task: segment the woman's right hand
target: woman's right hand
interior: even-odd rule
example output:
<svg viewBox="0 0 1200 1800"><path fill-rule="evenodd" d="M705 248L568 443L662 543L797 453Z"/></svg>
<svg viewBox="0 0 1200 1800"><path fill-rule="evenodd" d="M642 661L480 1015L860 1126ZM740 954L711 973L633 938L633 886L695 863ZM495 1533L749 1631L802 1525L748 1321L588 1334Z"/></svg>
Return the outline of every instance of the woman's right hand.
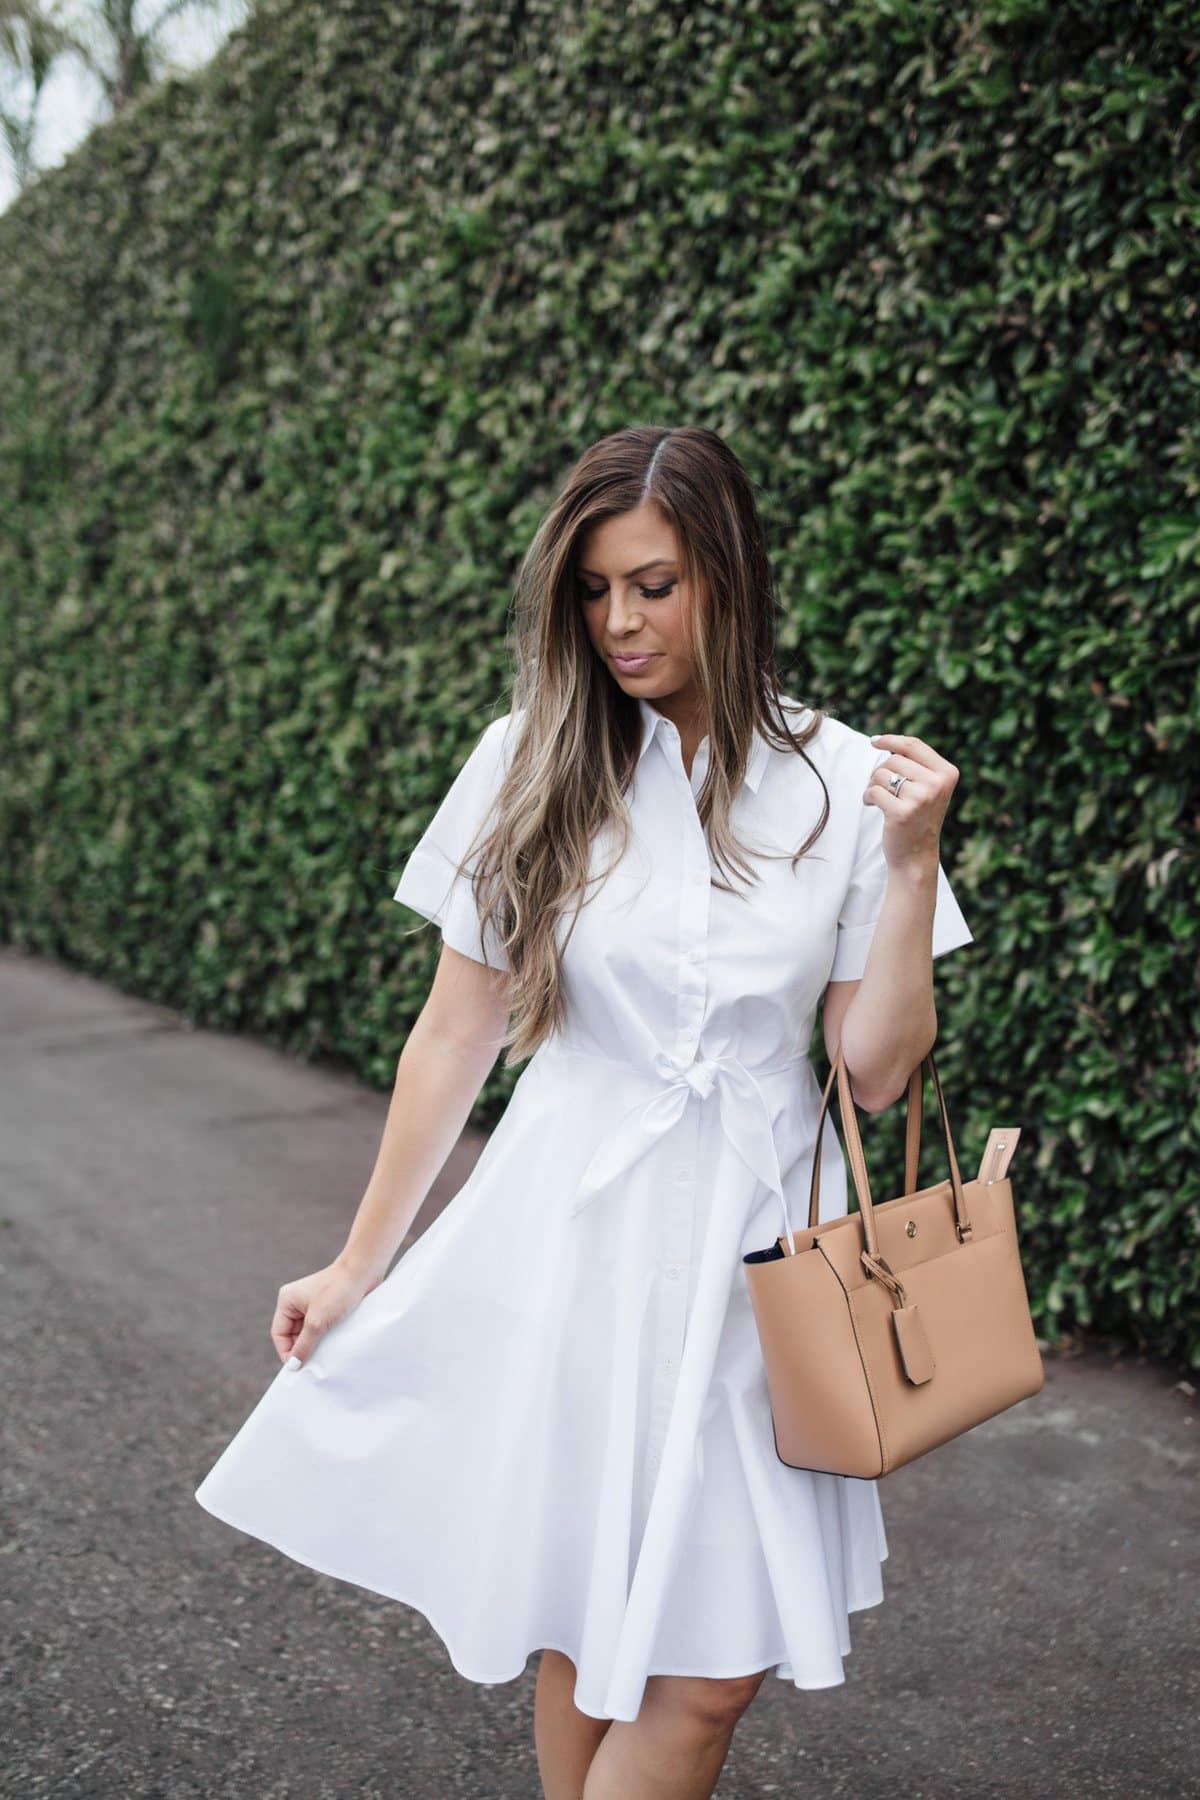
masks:
<svg viewBox="0 0 1200 1800"><path fill-rule="evenodd" d="M350 1271L336 1261L327 1267L280 1287L270 1330L272 1340L283 1362L294 1359L288 1366L301 1366L326 1332L348 1314L376 1283Z"/></svg>

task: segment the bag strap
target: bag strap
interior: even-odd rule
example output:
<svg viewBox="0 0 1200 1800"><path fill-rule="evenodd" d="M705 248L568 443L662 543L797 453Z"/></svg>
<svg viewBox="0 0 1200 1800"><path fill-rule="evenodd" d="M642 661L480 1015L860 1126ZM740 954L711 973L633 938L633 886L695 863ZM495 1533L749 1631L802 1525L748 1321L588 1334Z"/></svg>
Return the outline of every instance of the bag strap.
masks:
<svg viewBox="0 0 1200 1800"><path fill-rule="evenodd" d="M924 1094L923 1065L917 1065L910 1074L906 1098L906 1140L904 1193L913 1193L916 1189L923 1120Z"/></svg>
<svg viewBox="0 0 1200 1800"><path fill-rule="evenodd" d="M809 1229L817 1226L819 1210L819 1166L824 1123L835 1077L846 1149L862 1215L867 1254L874 1262L880 1258L869 1179L849 1073L839 1045L824 1089L816 1133L810 1190ZM915 1158L919 1148L919 1132L924 1066L929 1066L939 1107L955 1209L957 1237L961 1243L971 1236L971 1227L944 1097L932 1049L910 1075L907 1093L908 1113L906 1143L906 1194L915 1190Z"/></svg>

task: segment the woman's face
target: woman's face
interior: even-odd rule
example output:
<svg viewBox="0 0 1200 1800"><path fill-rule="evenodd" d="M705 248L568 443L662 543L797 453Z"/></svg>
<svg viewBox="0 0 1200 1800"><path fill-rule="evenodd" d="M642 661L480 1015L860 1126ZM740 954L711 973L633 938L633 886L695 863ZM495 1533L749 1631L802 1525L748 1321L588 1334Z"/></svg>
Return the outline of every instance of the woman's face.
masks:
<svg viewBox="0 0 1200 1800"><path fill-rule="evenodd" d="M693 666L684 642L683 617L692 597L682 579L675 531L650 501L629 512L604 520L584 534L579 547L579 577L583 612L591 642L618 684L628 693L655 702L671 696L677 703L670 711L686 709L695 698Z"/></svg>

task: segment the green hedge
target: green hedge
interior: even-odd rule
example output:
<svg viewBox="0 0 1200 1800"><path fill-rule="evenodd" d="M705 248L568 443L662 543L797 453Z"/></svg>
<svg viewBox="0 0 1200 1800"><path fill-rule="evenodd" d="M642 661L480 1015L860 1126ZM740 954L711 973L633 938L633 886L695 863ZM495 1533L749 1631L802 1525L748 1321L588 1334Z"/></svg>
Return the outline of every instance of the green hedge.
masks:
<svg viewBox="0 0 1200 1800"><path fill-rule="evenodd" d="M506 614L515 564L562 471L586 441L631 420L704 422L727 435L764 491L785 612L786 685L869 730L916 731L961 766L944 855L978 942L939 966L940 1057L964 1164L973 1168L991 1122L1022 1124L1013 1172L1034 1313L1046 1334L1088 1328L1198 1367L1196 619L1200 600L1197 40L1191 4L1097 4L1090 0L841 0L379 6L374 0L275 0L197 80L169 84L95 136L0 218L0 550L4 937L225 1027L388 1080L437 948L389 898L404 856L482 722L507 705ZM864 1127L881 1188L901 1165L899 1110ZM514 1077L491 1078L477 1116L492 1120ZM939 1175L931 1116L921 1168Z"/></svg>

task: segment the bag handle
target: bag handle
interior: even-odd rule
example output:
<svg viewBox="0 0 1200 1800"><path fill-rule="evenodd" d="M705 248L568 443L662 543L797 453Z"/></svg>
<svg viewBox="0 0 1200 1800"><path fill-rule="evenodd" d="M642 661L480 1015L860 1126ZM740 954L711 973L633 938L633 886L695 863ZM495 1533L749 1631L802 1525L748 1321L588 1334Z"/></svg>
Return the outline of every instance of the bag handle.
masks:
<svg viewBox="0 0 1200 1800"><path fill-rule="evenodd" d="M923 1121L924 1093L923 1064L918 1064L910 1074L906 1098L906 1141L904 1194L913 1193L916 1188Z"/></svg>
<svg viewBox="0 0 1200 1800"><path fill-rule="evenodd" d="M838 1084L839 1109L866 1241L864 1257L881 1264L869 1180L849 1074L839 1044L824 1089L817 1127L810 1192L809 1229L817 1226L819 1207L819 1164L824 1122L835 1076ZM920 1115L923 1102L923 1071L927 1064L931 1074L940 1111L956 1217L956 1232L960 1243L971 1237L971 1227L944 1097L932 1050L911 1073L907 1090L908 1112L906 1143L906 1192L915 1191L915 1159L919 1146Z"/></svg>

